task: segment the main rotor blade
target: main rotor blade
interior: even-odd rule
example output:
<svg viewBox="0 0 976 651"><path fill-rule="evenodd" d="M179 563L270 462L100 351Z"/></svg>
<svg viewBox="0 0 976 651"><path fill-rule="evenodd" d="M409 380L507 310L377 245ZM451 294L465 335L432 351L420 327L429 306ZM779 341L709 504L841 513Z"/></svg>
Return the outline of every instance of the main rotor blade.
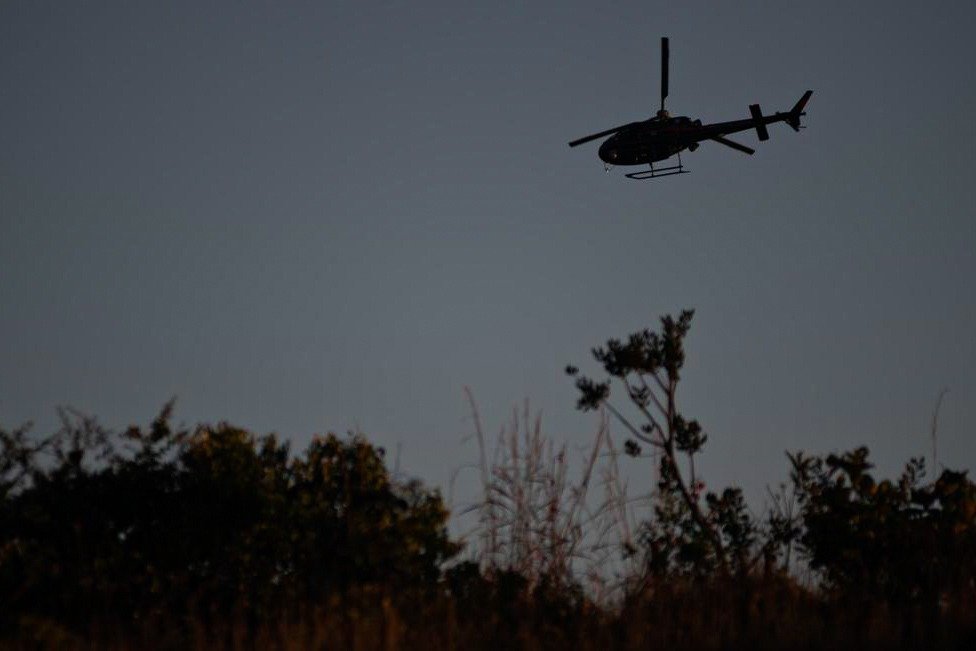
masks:
<svg viewBox="0 0 976 651"><path fill-rule="evenodd" d="M721 136L712 136L711 139L719 143L747 154L751 155L755 153L755 150L751 148L730 140Z"/></svg>
<svg viewBox="0 0 976 651"><path fill-rule="evenodd" d="M665 100L668 95L668 91L669 81L668 77L669 73L669 39L666 37L662 37L661 42L661 110L663 111L665 107Z"/></svg>
<svg viewBox="0 0 976 651"><path fill-rule="evenodd" d="M608 130L586 136L570 142L568 143L571 148L585 143L617 132L630 125L623 125Z"/></svg>

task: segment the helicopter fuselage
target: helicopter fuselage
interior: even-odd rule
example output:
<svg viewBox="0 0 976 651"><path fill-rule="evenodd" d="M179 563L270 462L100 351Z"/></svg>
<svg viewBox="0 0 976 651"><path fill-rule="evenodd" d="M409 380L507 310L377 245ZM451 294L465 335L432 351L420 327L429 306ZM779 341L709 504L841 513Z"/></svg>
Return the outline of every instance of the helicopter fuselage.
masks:
<svg viewBox="0 0 976 651"><path fill-rule="evenodd" d="M695 150L703 136L701 121L682 116L663 119L656 118L632 123L609 138L600 146L598 153L601 160L609 165L639 165L664 160L686 149Z"/></svg>

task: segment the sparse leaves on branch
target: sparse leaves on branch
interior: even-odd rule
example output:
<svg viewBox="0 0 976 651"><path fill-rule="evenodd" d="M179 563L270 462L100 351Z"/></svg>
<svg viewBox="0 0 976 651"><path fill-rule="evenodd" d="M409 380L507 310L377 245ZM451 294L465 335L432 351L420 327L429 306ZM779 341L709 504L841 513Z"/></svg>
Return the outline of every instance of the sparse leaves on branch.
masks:
<svg viewBox="0 0 976 651"><path fill-rule="evenodd" d="M645 540L649 565L655 572L664 571L749 571L757 529L747 512L739 489L727 489L720 495L708 494L702 503L702 484L695 475L694 459L708 439L699 423L682 415L677 407L676 392L685 360L684 339L690 329L693 311L685 310L676 318L665 316L661 318L659 331L641 330L624 339L609 339L605 346L592 349L593 356L611 378L603 382L579 375L576 367L570 367L579 391L578 408L585 411L604 408L611 412L631 435L624 448L630 456L640 456L643 443L650 446L660 454L654 519L645 526ZM627 411L611 402L611 392L614 387L621 389L632 407Z"/></svg>

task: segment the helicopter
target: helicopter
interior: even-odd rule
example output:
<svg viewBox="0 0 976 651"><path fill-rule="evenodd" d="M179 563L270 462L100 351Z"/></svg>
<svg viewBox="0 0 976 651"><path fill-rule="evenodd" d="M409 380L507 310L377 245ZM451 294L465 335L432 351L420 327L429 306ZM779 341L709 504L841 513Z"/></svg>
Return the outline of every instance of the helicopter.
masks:
<svg viewBox="0 0 976 651"><path fill-rule="evenodd" d="M599 148L598 154L607 172L615 165L649 165L651 169L625 174L629 179L644 180L689 172L682 165L680 152L686 149L690 152L696 151L702 141L713 141L749 155L755 154L755 150L725 137L729 134L755 129L761 142L769 139L767 125L783 121L796 131L801 130L800 118L805 115L804 109L813 92L808 89L788 112L779 112L764 117L758 104L749 105L751 118L708 124L683 116L672 117L665 108L665 101L668 95L669 40L664 36L661 40L661 107L655 116L646 120L633 122L574 140L568 143L571 148L603 137L610 136ZM675 155L679 158L676 165L655 168L654 163L668 159Z"/></svg>

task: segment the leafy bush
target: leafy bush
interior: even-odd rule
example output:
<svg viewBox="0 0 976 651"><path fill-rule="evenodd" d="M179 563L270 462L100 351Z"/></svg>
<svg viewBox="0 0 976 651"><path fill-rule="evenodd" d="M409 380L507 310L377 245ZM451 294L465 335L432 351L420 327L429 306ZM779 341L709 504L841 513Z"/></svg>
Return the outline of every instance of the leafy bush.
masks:
<svg viewBox="0 0 976 651"><path fill-rule="evenodd" d="M820 572L831 590L838 594L879 599L898 604L937 604L948 597L955 601L976 599L976 486L964 472L944 470L934 482L924 484L924 462L918 458L910 461L897 481L877 481L871 474L867 448L861 447L843 454L812 458L801 453L791 454L792 476L800 502L802 526L793 532L808 558L811 568Z"/></svg>
<svg viewBox="0 0 976 651"><path fill-rule="evenodd" d="M383 461L383 451L359 437L316 436L302 457L291 458L288 447L273 436L257 436L226 424L189 431L171 428L169 405L146 431L134 427L117 436L90 420L65 411L62 430L34 444L24 430L0 431L0 594L4 597L3 623L8 627L24 616L46 618L80 629L100 619L135 622L164 613L245 611L256 618L297 599L315 602L331 593L377 582L392 588L436 585L442 564L459 550L446 534L447 512L439 495L416 483L392 483Z"/></svg>

